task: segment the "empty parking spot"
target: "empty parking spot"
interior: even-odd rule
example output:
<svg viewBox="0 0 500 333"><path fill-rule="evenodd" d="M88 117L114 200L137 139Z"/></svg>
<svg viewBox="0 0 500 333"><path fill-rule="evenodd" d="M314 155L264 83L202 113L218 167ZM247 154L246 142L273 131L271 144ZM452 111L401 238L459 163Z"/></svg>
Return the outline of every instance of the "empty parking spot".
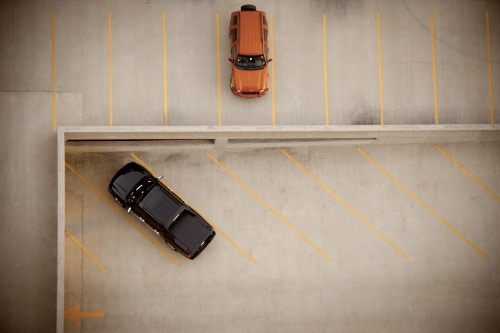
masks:
<svg viewBox="0 0 500 333"><path fill-rule="evenodd" d="M113 77L112 54L112 15L110 11L107 16L108 28L108 78L109 112L109 126L113 126L113 95L112 91L113 87Z"/></svg>
<svg viewBox="0 0 500 333"><path fill-rule="evenodd" d="M435 16L434 12L430 12L430 23L432 43L432 53L433 75L433 79L434 107L434 114L435 124L438 125L439 123L438 103L437 80L436 57L436 50L435 39L436 41L435 32Z"/></svg>
<svg viewBox="0 0 500 333"><path fill-rule="evenodd" d="M88 248L87 248L73 235L70 232L66 231L65 232L66 236L67 236L74 242L83 250L85 254L87 254L92 261L102 270L106 269L105 268L103 264L92 254Z"/></svg>
<svg viewBox="0 0 500 333"><path fill-rule="evenodd" d="M381 22L381 16L379 12L377 12L377 19L378 53L378 60L379 82L379 89L380 111L380 119L381 125L384 125L384 99L383 86L382 63L382 45Z"/></svg>
<svg viewBox="0 0 500 333"><path fill-rule="evenodd" d="M492 190L482 182L468 170L461 164L457 161L454 158L438 145L434 145L435 149L441 153L445 158L457 167L460 171L466 175L486 192L493 197L496 201L500 201L500 196L499 196Z"/></svg>
<svg viewBox="0 0 500 333"><path fill-rule="evenodd" d="M370 230L383 240L399 255L404 259L409 260L408 256L380 231L377 229L363 216L348 204L337 194L332 190L310 171L301 163L287 152L286 150L282 149L281 152L293 163L308 176L322 188L326 192L336 200L343 206L353 215L366 225Z"/></svg>
<svg viewBox="0 0 500 333"><path fill-rule="evenodd" d="M115 201L110 199L108 194L107 196L101 192L70 165L67 163L65 163L66 167L74 174L88 187L113 209L119 214L133 227L147 239L156 247L170 260L176 265L179 265L179 261L173 257L170 253L166 251L164 246L159 242L148 234L148 232L138 226L136 222L132 220L128 214L124 213L123 208L120 207Z"/></svg>
<svg viewBox="0 0 500 333"><path fill-rule="evenodd" d="M494 105L493 88L493 79L492 68L491 53L490 30L490 12L486 10L486 26L487 48L488 70L489 92L489 105L490 123L493 124L495 123Z"/></svg>
<svg viewBox="0 0 500 333"><path fill-rule="evenodd" d="M220 52L220 29L219 14L216 14L216 39L217 61L217 97L218 105L217 112L218 126L222 125L221 101L221 85Z"/></svg>
<svg viewBox="0 0 500 333"><path fill-rule="evenodd" d="M203 218L209 222L220 236L221 236L240 252L242 254L255 265L259 265L258 264L257 260L246 251L218 227L210 221L203 216ZM143 160L138 157L133 153L131 153L131 157L133 158L144 167L153 175L157 175ZM185 199L172 189L172 187L163 179L160 180L169 188L180 198L189 205L194 208L194 207L189 204Z"/></svg>
<svg viewBox="0 0 500 333"><path fill-rule="evenodd" d="M167 83L167 43L166 26L166 22L165 13L162 13L162 39L163 45L162 43L163 57L163 91L164 113L164 126L168 125L168 114Z"/></svg>
<svg viewBox="0 0 500 333"><path fill-rule="evenodd" d="M270 33L271 53L271 59L273 59L271 63L271 90L272 112L272 125L276 125L276 119L275 98L275 80L274 61L274 35L273 20L273 16L270 12L269 29Z"/></svg>
<svg viewBox="0 0 500 333"><path fill-rule="evenodd" d="M327 60L327 40L326 33L327 35L326 22L326 13L324 13L323 18L323 49L324 71L324 93L325 115L325 124L328 125L330 124L328 103L329 105L328 96L328 78L327 71L328 67Z"/></svg>
<svg viewBox="0 0 500 333"><path fill-rule="evenodd" d="M306 236L296 227L290 222L286 218L270 205L259 195L228 168L211 154L207 150L206 155L224 171L228 175L255 198L265 207L275 215L286 225L299 237L303 240L325 259L329 261L333 260L326 253L317 246Z"/></svg>
<svg viewBox="0 0 500 333"><path fill-rule="evenodd" d="M419 197L389 173L360 147L357 147L358 152L363 156L381 172L385 176L389 179L419 204L429 212L445 226L470 247L478 254L482 257L486 257L486 254L480 250L477 246L461 233L442 216Z"/></svg>
<svg viewBox="0 0 500 333"><path fill-rule="evenodd" d="M56 18L56 14L53 10L51 13L51 67L52 71L51 72L52 82L51 86L52 94L52 127L53 131L56 131L57 125L57 114L56 101L57 103L56 96L57 85L56 78L56 32L55 28Z"/></svg>

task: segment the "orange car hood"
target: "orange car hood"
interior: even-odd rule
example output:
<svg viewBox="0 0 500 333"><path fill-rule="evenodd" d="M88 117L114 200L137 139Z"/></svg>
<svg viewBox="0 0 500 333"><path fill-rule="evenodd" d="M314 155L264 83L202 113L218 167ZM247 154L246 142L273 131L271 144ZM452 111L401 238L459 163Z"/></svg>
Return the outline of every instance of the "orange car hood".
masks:
<svg viewBox="0 0 500 333"><path fill-rule="evenodd" d="M233 69L233 80L235 88L241 90L250 90L257 91L262 90L267 88L268 82L268 74L267 67L261 70L240 70L236 68Z"/></svg>

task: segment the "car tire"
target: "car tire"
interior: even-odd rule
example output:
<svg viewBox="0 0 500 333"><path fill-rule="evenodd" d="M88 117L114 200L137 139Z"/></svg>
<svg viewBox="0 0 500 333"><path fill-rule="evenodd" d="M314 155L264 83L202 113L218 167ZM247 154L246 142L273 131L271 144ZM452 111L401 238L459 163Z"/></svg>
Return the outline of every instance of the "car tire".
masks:
<svg viewBox="0 0 500 333"><path fill-rule="evenodd" d="M256 7L255 5L247 4L246 5L242 5L241 7L241 11L256 11Z"/></svg>

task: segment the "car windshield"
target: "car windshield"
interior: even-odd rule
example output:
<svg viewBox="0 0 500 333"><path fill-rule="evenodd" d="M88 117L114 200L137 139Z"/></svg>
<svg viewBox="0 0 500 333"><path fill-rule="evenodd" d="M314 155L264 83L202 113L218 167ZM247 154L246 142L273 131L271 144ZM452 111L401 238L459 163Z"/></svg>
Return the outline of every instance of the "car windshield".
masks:
<svg viewBox="0 0 500 333"><path fill-rule="evenodd" d="M262 69L266 66L266 61L264 55L250 56L238 55L235 64L238 69L249 70L255 70Z"/></svg>
<svg viewBox="0 0 500 333"><path fill-rule="evenodd" d="M149 177L147 177L129 194L128 199L128 201L133 202L138 202L144 195L148 193L150 189L154 186L155 182L153 178Z"/></svg>

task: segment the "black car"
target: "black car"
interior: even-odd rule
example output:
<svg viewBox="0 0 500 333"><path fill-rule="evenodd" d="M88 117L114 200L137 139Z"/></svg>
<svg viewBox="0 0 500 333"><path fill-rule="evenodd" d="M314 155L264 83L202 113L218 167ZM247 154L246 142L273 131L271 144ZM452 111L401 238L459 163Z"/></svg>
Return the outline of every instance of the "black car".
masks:
<svg viewBox="0 0 500 333"><path fill-rule="evenodd" d="M163 238L170 247L190 259L194 259L212 240L216 234L212 226L171 190L158 180L162 177L155 178L142 166L134 162L130 162L120 169L112 179L108 188L110 193L121 206L133 212L140 220L144 222Z"/></svg>

